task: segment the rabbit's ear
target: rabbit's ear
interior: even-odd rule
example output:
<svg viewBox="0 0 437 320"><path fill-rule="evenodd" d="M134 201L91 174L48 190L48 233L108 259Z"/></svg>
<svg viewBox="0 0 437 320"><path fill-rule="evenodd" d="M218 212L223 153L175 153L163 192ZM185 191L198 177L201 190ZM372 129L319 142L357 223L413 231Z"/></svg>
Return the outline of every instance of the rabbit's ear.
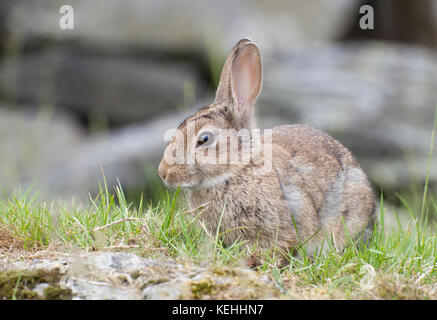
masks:
<svg viewBox="0 0 437 320"><path fill-rule="evenodd" d="M227 59L223 67L219 83L216 94L215 103L221 103L228 104L232 107L236 117L243 127L247 127L252 121L253 107L261 90L262 84L262 64L259 50L256 44L251 39L241 39L234 47Z"/></svg>

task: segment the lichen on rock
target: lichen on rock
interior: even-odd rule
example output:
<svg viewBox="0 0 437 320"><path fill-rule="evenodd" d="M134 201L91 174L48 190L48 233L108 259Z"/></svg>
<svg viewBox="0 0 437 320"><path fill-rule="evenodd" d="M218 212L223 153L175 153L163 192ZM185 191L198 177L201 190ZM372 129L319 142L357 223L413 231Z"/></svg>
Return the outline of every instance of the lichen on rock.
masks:
<svg viewBox="0 0 437 320"><path fill-rule="evenodd" d="M0 299L46 299L50 300L69 299L73 297L71 289L61 287L59 283L62 276L58 269L53 269L49 270L11 270L3 272L0 272ZM34 290L39 284L44 284L46 285L42 295L39 291Z"/></svg>

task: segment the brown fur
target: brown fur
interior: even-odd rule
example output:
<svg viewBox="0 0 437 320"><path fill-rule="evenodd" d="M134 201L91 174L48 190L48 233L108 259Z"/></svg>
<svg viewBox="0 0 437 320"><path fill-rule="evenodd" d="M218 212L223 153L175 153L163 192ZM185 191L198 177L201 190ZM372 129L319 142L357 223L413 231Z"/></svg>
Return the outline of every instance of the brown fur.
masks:
<svg viewBox="0 0 437 320"><path fill-rule="evenodd" d="M158 170L163 181L170 186L183 186L186 191L189 207L194 208L206 204L208 211L201 216L212 235L217 232L218 222L222 215L220 233L225 232L222 239L227 246L238 239L247 240L249 244L254 244L261 248L270 248L275 245L284 252L304 243L308 246L308 251L311 256L327 237L333 240L336 247L341 250L348 244L348 238L355 239L359 237L367 239L371 232L375 218L375 201L373 192L366 176L353 156L345 147L328 135L306 125L287 125L273 128L272 150L273 154L273 169L263 175L255 174L260 167L252 162L246 165L240 164L205 165L197 163L169 165L164 158L173 146L184 144L185 152L196 140L197 135L205 128L236 129L257 127L253 109L262 84L262 66L258 47L249 39L242 39L234 48L225 63L214 103L208 107L200 109L195 115L184 120L179 127L185 142L175 136L168 146ZM195 130L189 134L187 127L194 123ZM216 147L219 151L220 140Z"/></svg>

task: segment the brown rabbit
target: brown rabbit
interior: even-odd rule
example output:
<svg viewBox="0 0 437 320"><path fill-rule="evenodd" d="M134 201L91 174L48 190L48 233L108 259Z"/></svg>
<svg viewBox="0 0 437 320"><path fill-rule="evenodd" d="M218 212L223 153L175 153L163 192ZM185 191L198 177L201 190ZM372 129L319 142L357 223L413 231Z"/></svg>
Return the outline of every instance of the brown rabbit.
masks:
<svg viewBox="0 0 437 320"><path fill-rule="evenodd" d="M270 142L265 129L260 135L262 143L257 148L264 160L260 164L252 154L249 163L231 163L232 151L242 158L244 152L243 143L254 140L256 125L254 106L262 86L262 65L259 49L251 39L242 39L235 46L224 64L214 102L183 121L167 147L158 170L165 184L174 187L180 186L186 191L189 207L194 209L205 204L207 209L201 216L207 228L212 234L216 234L220 222L220 232L225 245L231 245L236 239L242 239L261 248L270 248L275 246L285 253L305 242L310 257L318 250L327 248L326 239L332 240L337 249L343 249L351 240L367 240L371 234L376 219L374 194L366 176L353 156L345 147L328 135L306 125L285 125L270 129ZM188 161L191 153L210 155L210 160L216 160L223 156L228 161L214 164L206 161ZM228 139L235 138L238 143L234 150L227 144ZM178 151L184 160L176 163L173 159ZM270 167L265 165L269 156L265 150L270 150ZM220 139L224 132L228 133L226 139Z"/></svg>

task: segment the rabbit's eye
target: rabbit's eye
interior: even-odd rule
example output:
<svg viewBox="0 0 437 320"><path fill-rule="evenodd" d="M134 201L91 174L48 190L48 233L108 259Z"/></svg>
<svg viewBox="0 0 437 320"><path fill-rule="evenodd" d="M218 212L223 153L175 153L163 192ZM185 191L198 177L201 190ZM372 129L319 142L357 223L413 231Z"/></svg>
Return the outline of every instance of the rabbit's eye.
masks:
<svg viewBox="0 0 437 320"><path fill-rule="evenodd" d="M208 133L204 133L200 135L199 136L197 140L197 146L199 146L207 144L207 143L212 141L212 134Z"/></svg>
<svg viewBox="0 0 437 320"><path fill-rule="evenodd" d="M206 143L207 143L210 138L209 135L205 134L204 134L200 136L199 137L199 138L197 142L198 145L202 145Z"/></svg>

